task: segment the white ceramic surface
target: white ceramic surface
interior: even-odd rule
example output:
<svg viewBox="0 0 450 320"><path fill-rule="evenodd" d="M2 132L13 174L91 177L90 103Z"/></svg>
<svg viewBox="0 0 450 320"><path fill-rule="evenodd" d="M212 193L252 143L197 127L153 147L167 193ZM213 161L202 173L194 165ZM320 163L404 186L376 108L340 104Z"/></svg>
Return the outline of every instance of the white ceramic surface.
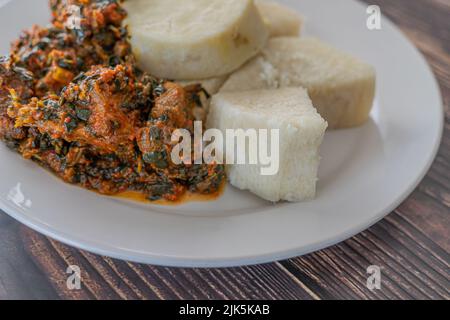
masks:
<svg viewBox="0 0 450 320"><path fill-rule="evenodd" d="M244 192L229 187L218 201L193 203L172 207L164 207L109 198L63 183L31 161L25 161L0 143L0 207L16 219L36 230L65 243L100 254L138 262L173 266L220 267L267 262L304 254L335 244L356 234L372 225L394 209L410 194L425 174L434 158L441 139L443 124L442 102L436 81L422 56L386 18L382 18L382 31L369 31L366 27L366 6L351 0L287 0L283 2L301 12L306 17L306 33L316 36L367 61L376 67L378 78L376 102L370 121L361 128L327 133L323 146L317 199L306 203L273 205ZM49 16L45 0L13 0L0 7L0 49L3 54L7 54L9 42L18 36L19 31L35 23L47 24Z"/></svg>

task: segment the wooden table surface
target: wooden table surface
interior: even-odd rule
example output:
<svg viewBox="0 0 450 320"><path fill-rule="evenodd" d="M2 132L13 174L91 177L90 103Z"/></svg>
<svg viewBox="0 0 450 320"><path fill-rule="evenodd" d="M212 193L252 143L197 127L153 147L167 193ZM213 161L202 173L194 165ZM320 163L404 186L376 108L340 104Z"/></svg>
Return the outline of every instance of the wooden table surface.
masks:
<svg viewBox="0 0 450 320"><path fill-rule="evenodd" d="M385 219L370 229L347 241L325 250L302 257L271 264L239 268L217 269L183 269L134 264L98 256L68 247L38 234L20 225L0 211L0 299L52 299L56 298L81 299L242 299L450 299L450 291L450 121L450 0L364 0L369 3L380 5L382 12L396 23L424 54L438 78L444 99L446 118L444 138L438 155L431 170L421 184L405 202ZM68 290L66 284L68 265L78 265L82 269L82 290ZM372 291L366 287L367 276L366 270L369 265L381 266L381 289Z"/></svg>

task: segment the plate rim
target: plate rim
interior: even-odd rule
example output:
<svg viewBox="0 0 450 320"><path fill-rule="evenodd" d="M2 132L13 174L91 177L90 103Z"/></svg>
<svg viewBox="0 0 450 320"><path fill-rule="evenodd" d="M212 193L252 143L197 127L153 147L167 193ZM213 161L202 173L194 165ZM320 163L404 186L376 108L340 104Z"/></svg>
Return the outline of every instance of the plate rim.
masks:
<svg viewBox="0 0 450 320"><path fill-rule="evenodd" d="M391 28L401 34L422 61L433 81L432 85L440 105L439 133L433 146L432 151L427 157L426 164L421 171L417 173L413 183L401 193L391 205L386 207L367 221L351 228L345 232L326 240L304 247L250 256L244 258L240 257L233 259L228 258L209 260L198 258L189 258L155 255L148 253L131 256L124 251L104 244L98 245L93 241L79 240L73 235L69 235L64 232L56 230L28 216L22 212L22 208L14 207L0 196L0 209L16 220L30 228L44 235L70 246L101 255L128 261L162 266L207 268L214 267L233 267L247 265L252 265L283 260L317 251L346 240L369 228L394 211L417 187L429 171L436 157L441 145L444 131L445 119L444 115L445 111L442 94L438 81L430 65L424 56L397 25L393 23L390 19L383 15L384 23L388 23ZM1 9L12 0L8 0L0 6ZM358 5L363 5L358 1L351 1Z"/></svg>

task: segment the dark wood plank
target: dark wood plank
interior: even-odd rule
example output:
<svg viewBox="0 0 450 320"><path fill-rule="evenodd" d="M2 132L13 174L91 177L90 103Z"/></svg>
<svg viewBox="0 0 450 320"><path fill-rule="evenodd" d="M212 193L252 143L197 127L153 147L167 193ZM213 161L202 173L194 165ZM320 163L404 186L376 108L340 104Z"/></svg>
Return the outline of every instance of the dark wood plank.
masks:
<svg viewBox="0 0 450 320"><path fill-rule="evenodd" d="M24 237L31 245L30 253L42 269L47 271L62 298L133 299L310 299L355 299L450 299L449 254L396 212L382 222L346 242L325 250L299 258L275 264L240 268L220 269L184 269L157 267L130 263L101 257L71 248L44 237L28 229L24 229ZM66 276L65 271L68 265L79 265L83 273L83 287L82 294L78 291L68 291L65 285ZM367 275L366 270L369 265L379 265L382 269L382 290L370 291L366 286Z"/></svg>
<svg viewBox="0 0 450 320"><path fill-rule="evenodd" d="M42 274L34 264L24 249L22 243L18 230L18 224L12 218L0 213L0 300L7 299L54 299L58 297L50 284L49 280Z"/></svg>
<svg viewBox="0 0 450 320"><path fill-rule="evenodd" d="M331 298L348 299L352 298L371 299L375 298L384 299L450 299L450 257L448 253L422 233L397 213L393 213L385 220L357 236L337 246L303 257L283 262L287 269L308 285L322 298ZM372 291L367 289L366 284L367 275L366 270L369 265L381 266L382 272L382 290Z"/></svg>
<svg viewBox="0 0 450 320"><path fill-rule="evenodd" d="M45 271L57 291L62 298L75 299L227 299L314 299L319 298L296 278L282 267L275 264L238 268L222 269L187 269L158 267L139 264L135 264L95 255L69 247L41 235L23 226L22 235L29 253L40 268ZM70 291L66 285L67 276L66 270L69 265L78 265L82 272L82 290Z"/></svg>
<svg viewBox="0 0 450 320"><path fill-rule="evenodd" d="M427 195L417 190L413 195L398 208L397 211L403 218L437 244L441 246L445 251L449 252L450 248L449 222L450 216L448 207L439 202Z"/></svg>
<svg viewBox="0 0 450 320"><path fill-rule="evenodd" d="M383 14L390 18L393 22L397 24L406 35L422 52L426 57L438 79L442 90L444 101L447 111L450 104L450 21L449 17L450 13L449 5L446 0L417 0L413 1L409 0L362 0L367 3L379 5Z"/></svg>

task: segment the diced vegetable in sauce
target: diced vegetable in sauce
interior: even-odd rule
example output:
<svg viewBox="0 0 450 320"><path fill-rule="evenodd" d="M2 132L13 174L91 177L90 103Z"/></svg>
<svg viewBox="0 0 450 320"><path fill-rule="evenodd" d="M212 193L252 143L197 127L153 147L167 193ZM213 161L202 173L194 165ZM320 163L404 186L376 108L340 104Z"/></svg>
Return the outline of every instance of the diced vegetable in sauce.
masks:
<svg viewBox="0 0 450 320"><path fill-rule="evenodd" d="M176 84L152 77L139 69L131 52L127 29L122 25L126 14L119 1L109 0L51 0L52 26L48 28L36 26L24 32L12 46L10 56L1 58L0 63L0 138L12 149L50 169L67 182L106 194L114 194L126 191L136 191L144 193L149 200L177 200L187 191L204 194L214 193L218 190L225 176L224 167L219 165L175 165L170 158L172 148L171 135L174 130L183 128L193 132L193 110L201 104L201 87L184 88ZM76 29L68 26L75 14L79 25Z"/></svg>

